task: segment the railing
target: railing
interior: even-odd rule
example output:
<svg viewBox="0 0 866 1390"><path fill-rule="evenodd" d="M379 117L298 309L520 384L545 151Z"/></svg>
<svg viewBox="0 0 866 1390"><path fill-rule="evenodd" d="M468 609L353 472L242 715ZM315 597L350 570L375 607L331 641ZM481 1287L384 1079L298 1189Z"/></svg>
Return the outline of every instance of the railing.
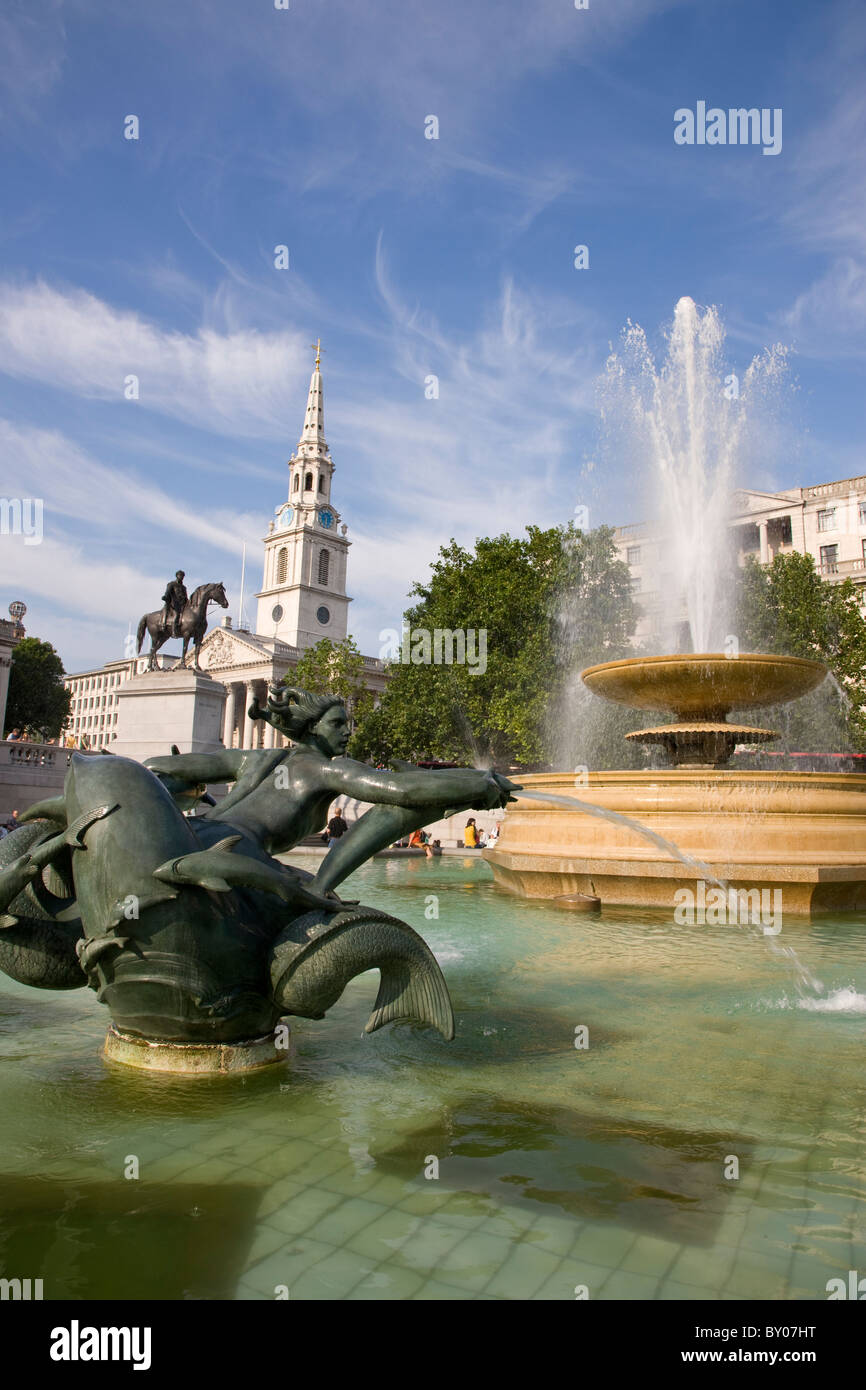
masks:
<svg viewBox="0 0 866 1390"><path fill-rule="evenodd" d="M866 558L856 558L851 560L820 563L817 567L818 571L822 576L839 575L843 576L866 571Z"/></svg>
<svg viewBox="0 0 866 1390"><path fill-rule="evenodd" d="M847 496L853 493L866 492L866 475L851 479L802 489L802 494L805 500L824 498L831 496Z"/></svg>
<svg viewBox="0 0 866 1390"><path fill-rule="evenodd" d="M0 759L3 765L17 767L68 767L72 750L53 744L14 740L0 742Z"/></svg>

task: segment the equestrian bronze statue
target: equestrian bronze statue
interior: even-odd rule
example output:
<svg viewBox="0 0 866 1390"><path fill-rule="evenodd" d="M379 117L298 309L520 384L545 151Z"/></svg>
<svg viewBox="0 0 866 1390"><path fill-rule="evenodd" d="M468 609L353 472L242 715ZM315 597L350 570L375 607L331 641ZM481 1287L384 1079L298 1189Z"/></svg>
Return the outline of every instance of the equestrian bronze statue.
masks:
<svg viewBox="0 0 866 1390"><path fill-rule="evenodd" d="M182 654L176 668L185 668L189 644L192 642L194 649L193 669L200 670L199 659L201 647L207 628L207 607L214 602L224 609L229 607L222 582L200 585L187 599L185 587L182 582L183 572L178 570L178 577L166 590L163 609L143 615L138 625L136 650L140 653L145 634L150 635L151 644L147 670L155 670L155 656L165 643L175 637L183 640Z"/></svg>

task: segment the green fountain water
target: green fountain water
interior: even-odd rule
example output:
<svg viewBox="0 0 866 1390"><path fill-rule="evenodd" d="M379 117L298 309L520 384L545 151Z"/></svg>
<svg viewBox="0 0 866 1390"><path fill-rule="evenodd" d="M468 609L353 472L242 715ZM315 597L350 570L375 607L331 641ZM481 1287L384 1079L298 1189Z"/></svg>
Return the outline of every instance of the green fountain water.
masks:
<svg viewBox="0 0 866 1390"><path fill-rule="evenodd" d="M438 955L454 998L458 1034L452 1044L402 1026L362 1037L377 978L357 978L324 1024L295 1022L292 1061L283 1072L191 1082L109 1070L98 1056L105 1014L88 992L43 995L4 979L0 985L0 1104L4 1116L0 1171L0 1267L5 1276L43 1278L45 1298L73 1297L294 1299L527 1298L572 1300L584 1284L591 1298L826 1298L826 1281L866 1267L863 1035L866 1024L866 919L785 922L782 939L828 987L822 999L802 998L759 940L730 927L680 926L661 913L614 912L587 919L497 893L485 863L468 857L373 861L349 879L345 891L397 914L421 930Z"/></svg>

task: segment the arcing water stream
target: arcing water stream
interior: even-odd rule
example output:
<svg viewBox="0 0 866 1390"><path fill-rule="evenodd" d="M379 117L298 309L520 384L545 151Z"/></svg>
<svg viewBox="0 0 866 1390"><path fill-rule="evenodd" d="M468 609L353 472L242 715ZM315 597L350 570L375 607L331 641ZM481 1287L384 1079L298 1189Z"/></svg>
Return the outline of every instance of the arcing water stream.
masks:
<svg viewBox="0 0 866 1390"><path fill-rule="evenodd" d="M523 790L520 794L522 798L556 804L572 811L577 807L587 814L615 823L622 824L681 862L687 867L696 871L701 878L727 891L729 885L715 875L709 865L686 854L675 843L626 815L584 800L559 796L554 794Z"/></svg>
<svg viewBox="0 0 866 1390"><path fill-rule="evenodd" d="M725 880L720 879L707 864L685 853L672 841L628 816L580 798L566 797L524 789L520 793L521 798L558 805L572 812L577 808L583 813L623 825L682 863L686 867L696 872L696 876L720 888L728 895L737 893ZM802 962L793 947L781 945L763 930L753 930L750 922L740 922L738 914L734 914L734 924L742 926L753 935L760 935L772 954L784 958L785 963L795 971L799 986L809 989L814 996L824 996L825 987ZM827 999L827 1006L834 996L848 991L835 991ZM859 996L862 1006L866 1010L866 999ZM814 999L810 1007L817 1007ZM804 1007L810 1006L804 999Z"/></svg>

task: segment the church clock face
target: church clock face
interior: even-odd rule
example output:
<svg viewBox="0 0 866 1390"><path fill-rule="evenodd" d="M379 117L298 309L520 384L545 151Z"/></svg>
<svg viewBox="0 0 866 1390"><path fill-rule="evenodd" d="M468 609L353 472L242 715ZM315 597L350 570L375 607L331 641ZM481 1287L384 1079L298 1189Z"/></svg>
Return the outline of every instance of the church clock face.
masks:
<svg viewBox="0 0 866 1390"><path fill-rule="evenodd" d="M330 611L326 606L322 605L317 610L316 616L319 623L325 627L330 621Z"/></svg>
<svg viewBox="0 0 866 1390"><path fill-rule="evenodd" d="M271 615L273 623L279 623L283 617L284 611L281 605L278 604L273 607Z"/></svg>
<svg viewBox="0 0 866 1390"><path fill-rule="evenodd" d="M319 511L318 516L319 523L326 529L328 529L333 525L334 519L332 512L328 508L324 508Z"/></svg>
<svg viewBox="0 0 866 1390"><path fill-rule="evenodd" d="M279 528L287 528L292 522L294 513L292 506L285 506L279 514L278 521Z"/></svg>

